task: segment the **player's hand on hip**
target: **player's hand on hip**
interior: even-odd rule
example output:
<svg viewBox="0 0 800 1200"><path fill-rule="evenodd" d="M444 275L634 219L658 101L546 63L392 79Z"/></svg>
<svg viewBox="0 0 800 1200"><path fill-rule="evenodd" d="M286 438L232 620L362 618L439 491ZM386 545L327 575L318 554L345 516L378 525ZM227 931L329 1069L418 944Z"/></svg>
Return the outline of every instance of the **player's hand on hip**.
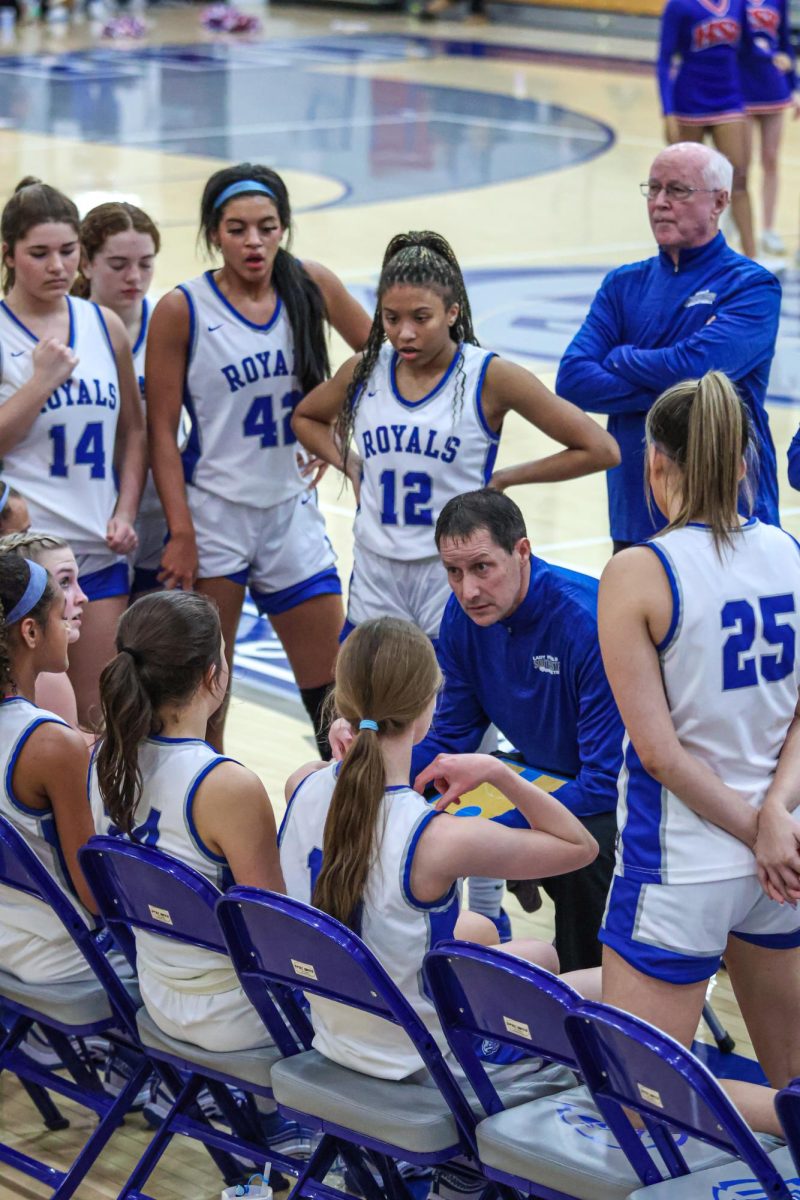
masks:
<svg viewBox="0 0 800 1200"><path fill-rule="evenodd" d="M189 591L193 588L198 572L198 557L194 532L171 535L164 548L161 559L161 568L157 577L159 582L168 590L179 588Z"/></svg>
<svg viewBox="0 0 800 1200"><path fill-rule="evenodd" d="M795 905L800 898L800 824L780 805L767 805L762 810L759 816L756 841L753 848L757 863L759 880L765 893L775 901Z"/></svg>
<svg viewBox="0 0 800 1200"><path fill-rule="evenodd" d="M50 393L69 379L79 362L78 356L65 344L54 338L48 338L40 341L33 350L32 357L34 377Z"/></svg>
<svg viewBox="0 0 800 1200"><path fill-rule="evenodd" d="M118 516L113 516L108 523L106 537L106 542L110 549L119 555L127 555L133 552L138 545L138 537L132 523Z"/></svg>
<svg viewBox="0 0 800 1200"><path fill-rule="evenodd" d="M462 795L471 791L491 778L496 772L498 761L488 754L439 754L428 767L422 770L414 781L414 789L421 793L430 782L441 794L434 807L441 811L453 803L459 803Z"/></svg>
<svg viewBox="0 0 800 1200"><path fill-rule="evenodd" d="M328 735L329 744L333 758L338 762L343 759L354 739L354 735L351 725L345 718L338 717L331 725Z"/></svg>
<svg viewBox="0 0 800 1200"><path fill-rule="evenodd" d="M772 56L772 61L777 70L783 73L788 73L792 68L792 60L790 56L783 51L779 51Z"/></svg>
<svg viewBox="0 0 800 1200"><path fill-rule="evenodd" d="M306 457L298 453L296 457L301 476L308 481L308 490L314 490L318 485L324 476L328 469L329 465L324 459L314 456Z"/></svg>

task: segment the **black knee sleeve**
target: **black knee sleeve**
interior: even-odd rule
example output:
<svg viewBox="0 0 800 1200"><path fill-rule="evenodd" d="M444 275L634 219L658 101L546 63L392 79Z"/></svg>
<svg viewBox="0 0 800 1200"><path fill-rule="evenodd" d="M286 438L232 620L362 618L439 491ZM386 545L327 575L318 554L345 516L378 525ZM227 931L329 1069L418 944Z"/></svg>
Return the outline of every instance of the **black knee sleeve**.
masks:
<svg viewBox="0 0 800 1200"><path fill-rule="evenodd" d="M333 686L332 682L317 687L307 688L301 688L300 692L303 703L311 719L314 729L315 738L320 755L323 760L329 761L332 756L327 734L326 724L324 720L324 708L326 699Z"/></svg>

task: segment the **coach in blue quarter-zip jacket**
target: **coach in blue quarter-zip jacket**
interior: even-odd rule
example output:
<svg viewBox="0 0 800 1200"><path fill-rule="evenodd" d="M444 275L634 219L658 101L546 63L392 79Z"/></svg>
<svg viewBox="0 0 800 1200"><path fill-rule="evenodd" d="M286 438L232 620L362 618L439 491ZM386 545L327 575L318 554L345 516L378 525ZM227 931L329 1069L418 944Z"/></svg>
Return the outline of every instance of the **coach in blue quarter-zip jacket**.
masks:
<svg viewBox="0 0 800 1200"><path fill-rule="evenodd" d="M663 517L649 514L643 486L645 415L657 396L668 387L686 378L698 378L711 369L724 372L734 381L751 415L760 458L755 513L763 522L779 524L776 458L764 402L777 333L781 293L777 278L756 263L732 251L718 231L718 221L728 202L732 175L731 163L716 151L696 143L678 143L658 154L643 189L659 255L615 270L604 279L586 319L562 359L556 383L558 393L587 411L609 414L608 428L619 444L623 461L608 473L609 517L615 550L647 538L664 525Z"/></svg>
<svg viewBox="0 0 800 1200"><path fill-rule="evenodd" d="M599 965L601 949L597 938L613 869L616 828L617 780L622 760L623 727L603 669L597 637L597 580L556 568L532 556L521 511L510 498L490 488L454 497L444 506L436 526L436 542L454 594L445 607L437 649L445 681L430 731L412 754L412 780L440 753L474 753L492 722L531 766L571 777L558 791L558 799L580 818L599 843L598 858L580 871L542 881L556 910L556 946L563 971Z"/></svg>

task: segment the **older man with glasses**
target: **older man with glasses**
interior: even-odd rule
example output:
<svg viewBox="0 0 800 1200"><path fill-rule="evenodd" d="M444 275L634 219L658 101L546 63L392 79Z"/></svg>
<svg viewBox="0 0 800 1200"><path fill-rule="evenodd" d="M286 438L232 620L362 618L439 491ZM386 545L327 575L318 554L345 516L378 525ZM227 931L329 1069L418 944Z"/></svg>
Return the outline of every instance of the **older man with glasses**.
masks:
<svg viewBox="0 0 800 1200"><path fill-rule="evenodd" d="M585 320L561 360L556 391L585 410L609 415L608 429L619 443L623 462L608 473L610 530L615 552L653 535L665 522L657 511L649 512L643 485L645 416L658 394L680 380L700 377L710 369L723 371L735 382L749 411L756 434L760 460L753 512L765 522L779 524L775 451L765 406L770 365L775 350L781 293L777 279L761 266L731 250L718 228L719 220L730 199L732 164L717 151L697 143L677 143L663 150L653 162L648 180L640 185L659 253L650 259L618 268L605 277Z"/></svg>

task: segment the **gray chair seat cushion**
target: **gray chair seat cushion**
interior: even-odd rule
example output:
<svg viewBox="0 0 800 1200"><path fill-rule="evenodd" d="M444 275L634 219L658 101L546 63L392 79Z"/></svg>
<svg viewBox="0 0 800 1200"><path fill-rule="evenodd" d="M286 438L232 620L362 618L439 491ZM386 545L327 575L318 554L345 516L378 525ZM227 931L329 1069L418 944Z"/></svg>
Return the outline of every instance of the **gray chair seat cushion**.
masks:
<svg viewBox="0 0 800 1200"><path fill-rule="evenodd" d="M91 979L59 983L27 983L6 972L0 971L0 997L24 1006L63 1025L79 1027L110 1019L112 1015L105 991L97 980Z"/></svg>
<svg viewBox="0 0 800 1200"><path fill-rule="evenodd" d="M274 1095L279 1104L316 1118L321 1121L418 1154L437 1154L458 1145L459 1137L455 1123L445 1102L435 1087L419 1082L378 1079L344 1067L311 1050L281 1061L273 1068L272 1079Z"/></svg>
<svg viewBox="0 0 800 1200"><path fill-rule="evenodd" d="M271 1087L271 1070L281 1057L280 1052L273 1044L248 1050L216 1052L204 1049L192 1043L175 1039L162 1032L143 1006L137 1014L137 1024L142 1043L149 1049L162 1052L191 1063L201 1071L206 1070L244 1081L258 1087Z"/></svg>
<svg viewBox="0 0 800 1200"><path fill-rule="evenodd" d="M678 1179L670 1180L638 1189L630 1193L630 1200L722 1200L729 1195L732 1200L745 1200L749 1197L753 1200L764 1196L764 1191L747 1166L737 1159L722 1166L713 1168ZM800 1181L790 1153L785 1145L769 1154L774 1166L789 1185L792 1194L800 1194Z"/></svg>
<svg viewBox="0 0 800 1200"><path fill-rule="evenodd" d="M640 1183L585 1087L576 1087L505 1111L480 1122L476 1130L480 1160L487 1166L565 1193L580 1200L626 1200ZM679 1147L692 1170L702 1170L731 1160L729 1156L695 1139L684 1139ZM652 1144L648 1135L644 1134L649 1149Z"/></svg>

